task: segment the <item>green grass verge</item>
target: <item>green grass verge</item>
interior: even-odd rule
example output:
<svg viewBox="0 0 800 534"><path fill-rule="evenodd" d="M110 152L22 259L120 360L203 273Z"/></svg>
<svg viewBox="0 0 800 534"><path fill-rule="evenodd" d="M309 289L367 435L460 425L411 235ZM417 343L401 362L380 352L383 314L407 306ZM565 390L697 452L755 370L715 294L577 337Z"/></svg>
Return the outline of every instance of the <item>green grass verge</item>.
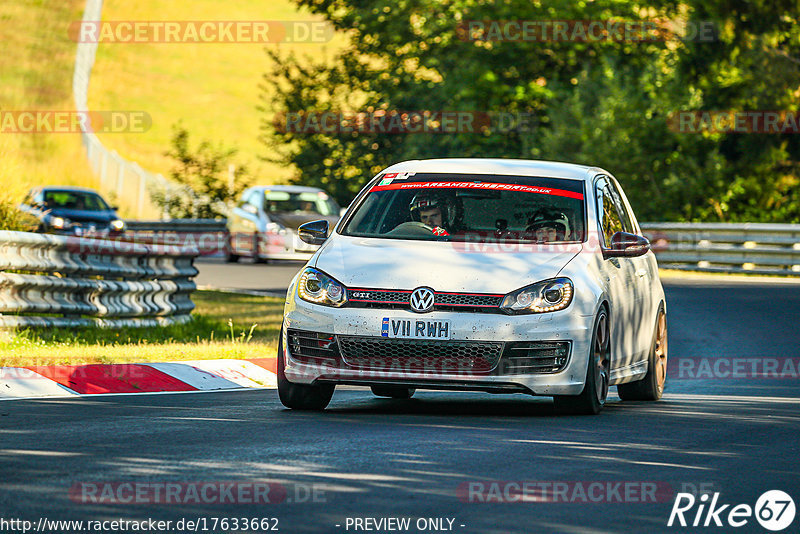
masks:
<svg viewBox="0 0 800 534"><path fill-rule="evenodd" d="M275 183L287 180L293 170L258 161L257 155L265 153L258 141L260 113L256 109L262 75L270 69L270 62L261 44L140 44L100 44L90 83L88 104L92 110L145 110L153 117L153 127L146 133L102 134L102 143L151 172L167 175L173 164L163 153L170 149L171 126L181 120L190 133L193 147L203 138L239 148L238 161L249 164L259 183ZM82 20L85 0L4 0L0 12L0 111L49 111L74 110L72 80L77 43L67 34L71 23ZM49 184L99 187L99 181L92 173L78 134L4 134L0 135L0 197L17 204L30 187ZM159 0L105 0L103 8L103 21L189 20L265 20L290 21L323 20L300 9L290 0L242 0L232 3L204 0L164 2ZM319 58L330 57L345 44L344 36L338 35L329 43L270 44L266 45ZM112 199L124 217L136 215L125 197Z"/></svg>
<svg viewBox="0 0 800 534"><path fill-rule="evenodd" d="M9 112L18 111L56 111L73 110L72 81L76 43L68 38L67 29L69 22L81 19L84 2L80 0L15 0L2 2L0 13L0 110ZM78 134L18 133L1 133L0 138L0 183L0 198L17 203L30 187L51 183L93 187L96 182L91 172Z"/></svg>
<svg viewBox="0 0 800 534"><path fill-rule="evenodd" d="M196 306L193 322L157 328L130 328L112 329L90 328L64 329L22 329L13 333L6 333L4 340L0 341L0 367L9 366L108 363L124 363L224 358L244 359L243 358L275 357L282 316L284 300L279 298L251 296L209 291L198 291L192 296Z"/></svg>
<svg viewBox="0 0 800 534"><path fill-rule="evenodd" d="M292 169L258 160L268 152L258 141L260 122L265 116L255 108L259 103L259 85L272 66L264 47L318 59L331 58L345 45L345 35L335 35L331 41L323 43L270 43L265 45L249 43L100 43L90 84L89 103L94 110L144 110L152 116L152 127L144 133L119 133L99 135L103 143L149 171L166 175L175 164L163 154L169 149L173 125L180 121L189 130L192 147L203 138L237 148L239 152L235 159L249 166L259 184L283 183L292 173ZM103 20L234 21L323 21L321 17L299 8L292 0L241 0L226 3L212 0L173 1L151 0L105 0L103 8Z"/></svg>

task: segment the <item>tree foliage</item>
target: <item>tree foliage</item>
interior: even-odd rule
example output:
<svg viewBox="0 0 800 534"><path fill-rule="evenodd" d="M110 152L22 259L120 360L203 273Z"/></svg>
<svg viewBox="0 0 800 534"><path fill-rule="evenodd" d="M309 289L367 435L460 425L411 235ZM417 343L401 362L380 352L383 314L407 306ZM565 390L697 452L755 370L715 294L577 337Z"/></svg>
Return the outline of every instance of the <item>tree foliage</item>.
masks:
<svg viewBox="0 0 800 534"><path fill-rule="evenodd" d="M189 133L183 126L177 125L173 127L172 148L165 154L174 160L175 164L170 173L171 183L152 191L151 198L171 218L223 218L227 216L229 207L247 186L250 180L249 172L246 166L237 166L232 163L237 149L214 146L210 141L202 140L196 148L190 146ZM234 165L233 177L229 169L229 165Z"/></svg>
<svg viewBox="0 0 800 534"><path fill-rule="evenodd" d="M261 137L270 158L298 168L295 182L326 188L345 205L365 182L388 164L404 160L438 157L498 157L552 159L606 167L621 180L641 220L800 221L800 135L743 133L681 132L674 128L673 115L683 110L738 111L763 110L797 111L800 100L800 31L796 1L705 0L641 2L618 0L532 2L528 0L488 3L477 0L298 0L299 4L324 17L349 36L351 44L330 63L273 52L277 67L264 75L262 108L291 112L418 110L504 112L534 116L529 128L451 133L319 133L275 132L274 117L263 112ZM463 37L466 21L501 21L520 20L667 20L693 28L712 22L711 39L540 41L469 40Z"/></svg>

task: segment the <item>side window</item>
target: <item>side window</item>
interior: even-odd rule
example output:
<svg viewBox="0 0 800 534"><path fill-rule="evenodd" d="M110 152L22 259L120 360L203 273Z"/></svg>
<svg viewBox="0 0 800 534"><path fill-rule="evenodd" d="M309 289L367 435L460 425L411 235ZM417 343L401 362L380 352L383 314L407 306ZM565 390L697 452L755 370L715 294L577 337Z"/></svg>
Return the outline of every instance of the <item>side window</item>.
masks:
<svg viewBox="0 0 800 534"><path fill-rule="evenodd" d="M241 198L237 205L237 207L241 208L248 203L248 200L251 194L252 193L245 193Z"/></svg>
<svg viewBox="0 0 800 534"><path fill-rule="evenodd" d="M237 207L242 208L247 205L251 204L259 208L259 204L260 196L257 190L245 194L237 205Z"/></svg>
<svg viewBox="0 0 800 534"><path fill-rule="evenodd" d="M630 233L637 233L631 216L626 208L625 204L620 193L618 184L610 180L607 183L607 188L611 194L622 222L623 231Z"/></svg>
<svg viewBox="0 0 800 534"><path fill-rule="evenodd" d="M607 181L603 179L597 181L596 188L597 207L600 229L602 233L605 247L609 247L613 234L619 231L624 231L622 220L618 210L618 202L616 201Z"/></svg>
<svg viewBox="0 0 800 534"><path fill-rule="evenodd" d="M257 190L252 192L248 200L248 202L259 210L263 208L264 204L263 194L262 194Z"/></svg>

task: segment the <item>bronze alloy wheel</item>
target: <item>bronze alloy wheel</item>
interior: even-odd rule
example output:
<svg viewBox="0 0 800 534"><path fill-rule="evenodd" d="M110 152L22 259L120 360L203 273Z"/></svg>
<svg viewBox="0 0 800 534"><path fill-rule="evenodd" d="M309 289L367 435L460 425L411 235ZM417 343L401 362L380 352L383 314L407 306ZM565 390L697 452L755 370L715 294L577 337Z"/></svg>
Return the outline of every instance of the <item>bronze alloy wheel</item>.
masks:
<svg viewBox="0 0 800 534"><path fill-rule="evenodd" d="M601 306L595 321L584 388L579 395L561 395L553 397L557 412L567 414L585 414L589 415L598 414L605 404L609 386L610 358L610 336L608 314L605 308Z"/></svg>
<svg viewBox="0 0 800 534"><path fill-rule="evenodd" d="M659 399L663 393L665 385L667 372L667 357L668 353L667 346L667 337L666 314L662 308L658 316L655 345L654 350L655 359L654 363L656 384L658 395Z"/></svg>
<svg viewBox="0 0 800 534"><path fill-rule="evenodd" d="M666 382L668 350L667 343L668 335L666 315L663 305L658 311L653 335L653 339L649 356L647 373L642 379L618 385L617 387L620 398L625 401L634 400L652 401L658 400L662 397Z"/></svg>
<svg viewBox="0 0 800 534"><path fill-rule="evenodd" d="M603 312L598 318L593 345L594 356L595 392L595 397L598 403L602 406L605 402L608 394L609 384L609 375L610 367L609 363L610 339L608 324L608 316Z"/></svg>

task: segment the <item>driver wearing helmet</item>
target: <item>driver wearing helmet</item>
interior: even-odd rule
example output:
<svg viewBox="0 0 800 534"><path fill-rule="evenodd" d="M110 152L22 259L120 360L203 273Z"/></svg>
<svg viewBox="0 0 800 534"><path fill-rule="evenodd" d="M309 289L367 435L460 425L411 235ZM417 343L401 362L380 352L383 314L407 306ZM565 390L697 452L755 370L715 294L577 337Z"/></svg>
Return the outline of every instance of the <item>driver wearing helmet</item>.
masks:
<svg viewBox="0 0 800 534"><path fill-rule="evenodd" d="M546 208L538 211L530 218L526 231L534 233L536 242L545 243L567 240L570 236L570 229L569 220L565 214L557 209Z"/></svg>
<svg viewBox="0 0 800 534"><path fill-rule="evenodd" d="M452 209L445 197L428 193L420 193L413 198L409 207L411 219L431 227L435 235L451 235L446 228L451 226L450 222Z"/></svg>

